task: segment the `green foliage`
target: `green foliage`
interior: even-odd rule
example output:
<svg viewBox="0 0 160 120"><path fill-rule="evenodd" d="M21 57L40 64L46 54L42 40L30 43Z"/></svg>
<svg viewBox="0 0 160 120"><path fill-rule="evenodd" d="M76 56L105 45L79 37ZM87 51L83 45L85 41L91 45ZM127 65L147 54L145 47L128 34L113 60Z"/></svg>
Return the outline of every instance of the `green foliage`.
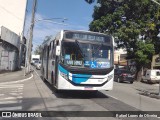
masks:
<svg viewBox="0 0 160 120"><path fill-rule="evenodd" d="M37 55L41 55L42 50L42 46L40 45L38 45L35 49L34 54Z"/></svg>
<svg viewBox="0 0 160 120"><path fill-rule="evenodd" d="M156 53L156 54L160 52L159 46L157 43L158 40L157 35L159 31L160 25L160 11L159 6L150 0L119 0L119 3L115 0L96 0L99 5L95 6L93 16L93 20L90 24L89 27L91 31L102 32L108 34L110 34L118 38L117 42L116 40L117 46L119 48L126 48L128 54L128 58L136 60L138 64L142 65L142 66L150 62L151 60L152 55ZM144 40L140 39L138 35L145 36ZM133 51L131 49L132 47Z"/></svg>
<svg viewBox="0 0 160 120"><path fill-rule="evenodd" d="M42 45L38 45L35 49L34 54L37 55L41 55L42 53ZM44 44L50 40L52 36L52 35L48 36L45 36L45 37L42 44Z"/></svg>
<svg viewBox="0 0 160 120"><path fill-rule="evenodd" d="M137 48L135 51L135 60L140 63L142 64L151 62L151 58L154 53L154 45L150 43L144 43L140 41L141 42L137 42L136 44Z"/></svg>

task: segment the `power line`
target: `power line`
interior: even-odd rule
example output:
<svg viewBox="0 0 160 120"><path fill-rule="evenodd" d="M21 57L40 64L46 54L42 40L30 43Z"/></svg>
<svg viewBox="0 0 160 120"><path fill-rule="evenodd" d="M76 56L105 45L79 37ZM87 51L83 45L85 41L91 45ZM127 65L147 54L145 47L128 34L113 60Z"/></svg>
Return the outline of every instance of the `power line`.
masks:
<svg viewBox="0 0 160 120"><path fill-rule="evenodd" d="M13 13L7 10L7 9L0 5L0 8L4 10L8 13L16 18L21 21L23 20L17 16Z"/></svg>

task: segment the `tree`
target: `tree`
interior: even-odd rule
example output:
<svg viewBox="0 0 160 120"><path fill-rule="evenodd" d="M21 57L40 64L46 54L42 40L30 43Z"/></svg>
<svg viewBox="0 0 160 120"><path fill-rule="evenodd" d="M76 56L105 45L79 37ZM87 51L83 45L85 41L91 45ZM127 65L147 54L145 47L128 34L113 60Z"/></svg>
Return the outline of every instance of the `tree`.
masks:
<svg viewBox="0 0 160 120"><path fill-rule="evenodd" d="M53 35L48 35L50 36L45 36L44 40L42 44L44 44L50 40L52 36Z"/></svg>
<svg viewBox="0 0 160 120"><path fill-rule="evenodd" d="M85 0L86 2L90 4L94 2L96 0Z"/></svg>
<svg viewBox="0 0 160 120"><path fill-rule="evenodd" d="M159 47L157 44L158 39L157 36L160 26L160 10L158 6L150 0L119 0L117 3L117 0L97 0L97 4L100 4L94 7L93 20L90 24L89 27L91 31L100 32L113 35L114 37L118 38L116 42L118 48L125 48L127 51L127 58L129 59L133 59L136 61L137 65L137 78L143 66L150 62L151 62L152 55L156 53L159 53ZM142 78L138 78L136 79L140 79Z"/></svg>
<svg viewBox="0 0 160 120"><path fill-rule="evenodd" d="M34 54L37 55L42 55L42 45L38 45L35 49ZM50 40L52 36L51 35L49 36L45 36L44 40L43 40L42 44L44 44Z"/></svg>
<svg viewBox="0 0 160 120"><path fill-rule="evenodd" d="M42 50L42 46L40 45L38 45L35 49L34 54L37 55L41 55Z"/></svg>

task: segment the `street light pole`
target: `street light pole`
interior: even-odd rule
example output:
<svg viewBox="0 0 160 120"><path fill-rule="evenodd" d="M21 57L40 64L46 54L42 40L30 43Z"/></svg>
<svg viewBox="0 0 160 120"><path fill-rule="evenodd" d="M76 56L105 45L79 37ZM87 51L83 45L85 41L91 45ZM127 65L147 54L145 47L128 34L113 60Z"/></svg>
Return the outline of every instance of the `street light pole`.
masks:
<svg viewBox="0 0 160 120"><path fill-rule="evenodd" d="M39 19L35 20L35 23L41 21L49 22L52 23L62 25L68 25L66 24L52 21L54 18L52 18L50 19ZM56 19L62 19L63 21L61 22L63 22L68 19L64 18L55 18Z"/></svg>
<svg viewBox="0 0 160 120"><path fill-rule="evenodd" d="M34 25L35 19L35 15L37 3L37 0L34 0L32 10L32 18L30 28L30 32L29 36L30 34L29 39L27 46L27 51L26 58L25 69L27 69L27 72L26 70L25 73L26 76L26 72L29 73L30 69L30 62L31 56L32 46L33 32Z"/></svg>
<svg viewBox="0 0 160 120"><path fill-rule="evenodd" d="M57 19L60 19L67 20L67 18L50 18L46 19L41 19L35 20L35 22L40 21L45 21L43 20L49 21Z"/></svg>
<svg viewBox="0 0 160 120"><path fill-rule="evenodd" d="M57 24L66 25L66 24L55 22L54 22L50 20L57 19L62 19L64 23L64 20L67 20L67 18L55 18L43 19L39 19L35 20L35 15L37 4L37 0L34 0L32 10L32 18L30 27L29 32L30 32L29 35L29 39L27 43L26 55L25 70L25 75L30 72L30 63L31 59L32 45L33 34L34 24L37 22L42 21L51 22Z"/></svg>

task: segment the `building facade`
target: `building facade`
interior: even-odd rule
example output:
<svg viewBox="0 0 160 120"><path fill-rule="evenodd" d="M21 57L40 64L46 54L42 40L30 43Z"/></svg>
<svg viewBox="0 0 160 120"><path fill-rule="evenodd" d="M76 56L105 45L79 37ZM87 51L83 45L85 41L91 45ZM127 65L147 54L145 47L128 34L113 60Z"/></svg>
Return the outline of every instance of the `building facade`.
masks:
<svg viewBox="0 0 160 120"><path fill-rule="evenodd" d="M156 54L158 55L153 55L151 65L151 69L160 69L160 54Z"/></svg>
<svg viewBox="0 0 160 120"><path fill-rule="evenodd" d="M126 57L127 53L126 50L122 49L118 49L114 51L114 64L117 65L127 65L127 62Z"/></svg>
<svg viewBox="0 0 160 120"><path fill-rule="evenodd" d="M130 59L126 59L127 55L127 51L124 49L118 49L114 51L114 64L116 68L123 67L128 69L132 72L135 73L136 71L136 65L135 61Z"/></svg>
<svg viewBox="0 0 160 120"><path fill-rule="evenodd" d="M21 53L21 45L24 44L23 41L23 30L25 18L25 14L26 10L27 0L0 0L0 17L1 15L0 24L0 71L5 70L15 70L20 66L21 58L22 55L20 55Z"/></svg>

